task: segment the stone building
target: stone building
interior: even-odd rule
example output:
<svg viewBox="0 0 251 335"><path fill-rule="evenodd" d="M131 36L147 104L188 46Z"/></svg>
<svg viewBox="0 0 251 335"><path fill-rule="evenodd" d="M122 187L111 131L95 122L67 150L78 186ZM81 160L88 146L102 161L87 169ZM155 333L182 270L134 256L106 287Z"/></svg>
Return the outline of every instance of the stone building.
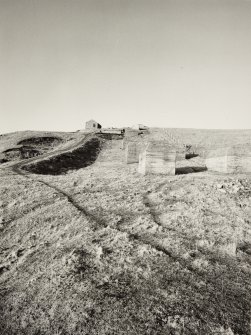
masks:
<svg viewBox="0 0 251 335"><path fill-rule="evenodd" d="M85 129L91 130L95 130L103 128L102 127L102 126L94 120L90 120L86 122Z"/></svg>

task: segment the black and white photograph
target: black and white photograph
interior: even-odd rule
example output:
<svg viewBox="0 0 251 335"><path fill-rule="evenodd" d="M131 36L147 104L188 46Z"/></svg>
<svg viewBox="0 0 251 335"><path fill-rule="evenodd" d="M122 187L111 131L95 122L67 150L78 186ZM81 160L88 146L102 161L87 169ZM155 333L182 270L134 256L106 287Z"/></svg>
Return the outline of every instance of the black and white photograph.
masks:
<svg viewBox="0 0 251 335"><path fill-rule="evenodd" d="M251 335L251 0L0 0L0 335Z"/></svg>

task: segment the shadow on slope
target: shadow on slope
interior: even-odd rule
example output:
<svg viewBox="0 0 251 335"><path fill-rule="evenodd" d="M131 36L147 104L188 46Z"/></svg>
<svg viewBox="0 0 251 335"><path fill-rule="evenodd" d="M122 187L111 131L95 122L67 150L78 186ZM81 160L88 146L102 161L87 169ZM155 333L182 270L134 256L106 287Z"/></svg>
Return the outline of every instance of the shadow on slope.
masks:
<svg viewBox="0 0 251 335"><path fill-rule="evenodd" d="M102 146L102 141L97 138L92 138L82 146L72 151L56 155L45 160L39 161L32 164L27 165L21 168L27 171L38 174L53 175L59 175L67 172L71 170L79 169L90 165L94 163L97 158Z"/></svg>
<svg viewBox="0 0 251 335"><path fill-rule="evenodd" d="M175 173L177 175L193 173L195 173L207 171L207 167L203 166L185 166L187 167L182 167L176 168Z"/></svg>
<svg viewBox="0 0 251 335"><path fill-rule="evenodd" d="M199 154L195 153L186 153L185 155L185 159L189 159L194 158L199 156Z"/></svg>

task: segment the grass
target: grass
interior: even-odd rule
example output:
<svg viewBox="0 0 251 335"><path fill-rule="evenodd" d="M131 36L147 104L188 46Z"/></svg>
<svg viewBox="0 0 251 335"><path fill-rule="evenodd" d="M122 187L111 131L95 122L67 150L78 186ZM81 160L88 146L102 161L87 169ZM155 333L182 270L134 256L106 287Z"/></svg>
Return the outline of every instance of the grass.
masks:
<svg viewBox="0 0 251 335"><path fill-rule="evenodd" d="M250 175L227 176L203 172L172 176L143 176L138 174L136 164L125 165L121 141L107 141L94 165L62 175L31 175L27 178L5 171L0 171L0 190L1 194L0 213L2 220L0 235L0 264L5 266L0 277L0 333L8 335L19 334L111 335L124 334L181 334L190 335L201 334L248 335L250 331L250 301L251 263L248 246L251 241L250 212Z"/></svg>
<svg viewBox="0 0 251 335"><path fill-rule="evenodd" d="M46 159L30 164L24 165L23 169L33 173L42 174L50 174L55 175L65 173L71 170L78 169L89 165L93 163L96 159L102 147L102 141L97 137L92 138L83 145L82 146L70 151L58 154L50 158Z"/></svg>

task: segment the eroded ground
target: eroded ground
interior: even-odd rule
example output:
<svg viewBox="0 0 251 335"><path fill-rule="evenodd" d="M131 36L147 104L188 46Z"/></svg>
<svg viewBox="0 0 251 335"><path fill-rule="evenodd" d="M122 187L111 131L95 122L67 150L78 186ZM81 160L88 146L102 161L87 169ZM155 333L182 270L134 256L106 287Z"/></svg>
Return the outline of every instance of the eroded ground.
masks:
<svg viewBox="0 0 251 335"><path fill-rule="evenodd" d="M97 161L91 166L61 176L35 175L20 176L10 171L1 171L0 180L1 193L0 272L0 302L1 334L142 334L235 334L250 334L251 234L251 192L250 175L222 175L205 172L182 174L174 176L144 176L137 174L137 164L125 165L121 140L107 142ZM203 167L202 162L195 158L185 162L179 162L178 168L186 168L186 164Z"/></svg>

